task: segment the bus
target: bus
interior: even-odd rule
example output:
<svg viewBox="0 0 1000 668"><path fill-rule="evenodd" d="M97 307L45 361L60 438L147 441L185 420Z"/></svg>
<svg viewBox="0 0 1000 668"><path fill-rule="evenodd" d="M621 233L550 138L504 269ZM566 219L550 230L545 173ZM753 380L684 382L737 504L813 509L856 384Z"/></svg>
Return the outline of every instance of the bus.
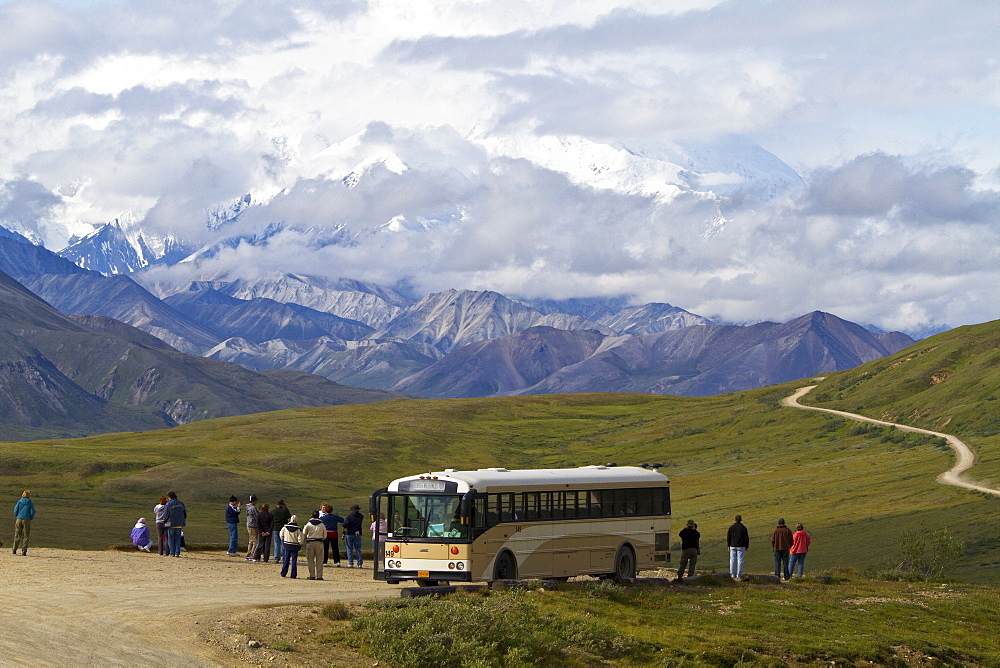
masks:
<svg viewBox="0 0 1000 668"><path fill-rule="evenodd" d="M565 579L584 574L622 581L636 577L637 571L661 568L670 560L670 518L669 478L659 471L663 464L644 464L620 467L612 463L567 469L512 470L497 468L462 471L451 469L399 478L370 495L370 512L376 527L382 518L384 530L374 537L375 578L395 584L411 580L424 587L450 582L481 582L525 578Z"/></svg>

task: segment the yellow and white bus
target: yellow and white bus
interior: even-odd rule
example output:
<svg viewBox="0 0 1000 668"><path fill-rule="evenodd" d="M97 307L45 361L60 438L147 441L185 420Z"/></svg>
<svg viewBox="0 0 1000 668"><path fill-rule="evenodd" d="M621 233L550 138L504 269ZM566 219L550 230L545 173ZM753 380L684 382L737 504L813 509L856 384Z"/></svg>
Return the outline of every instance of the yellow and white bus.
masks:
<svg viewBox="0 0 1000 668"><path fill-rule="evenodd" d="M375 578L394 583L413 581L425 586L448 582L470 582L522 578L564 578L586 574L612 578L619 581L635 577L638 570L661 568L670 559L670 512L669 479L659 471L661 463L622 467L612 464L566 469L509 470L502 467L464 471L451 469L400 478L370 495L371 518L386 518L385 534L375 537Z"/></svg>

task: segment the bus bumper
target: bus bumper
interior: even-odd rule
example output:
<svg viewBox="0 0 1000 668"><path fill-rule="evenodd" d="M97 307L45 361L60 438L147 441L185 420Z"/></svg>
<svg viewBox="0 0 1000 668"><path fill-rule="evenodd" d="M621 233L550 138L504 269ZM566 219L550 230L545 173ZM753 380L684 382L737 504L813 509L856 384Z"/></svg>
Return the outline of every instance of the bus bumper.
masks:
<svg viewBox="0 0 1000 668"><path fill-rule="evenodd" d="M472 574L467 571L463 572L459 571L428 571L426 576L417 571L411 570L392 570L388 571L380 570L375 574L375 579L380 580L385 580L390 582L409 581L419 581L423 580L430 581L472 582Z"/></svg>

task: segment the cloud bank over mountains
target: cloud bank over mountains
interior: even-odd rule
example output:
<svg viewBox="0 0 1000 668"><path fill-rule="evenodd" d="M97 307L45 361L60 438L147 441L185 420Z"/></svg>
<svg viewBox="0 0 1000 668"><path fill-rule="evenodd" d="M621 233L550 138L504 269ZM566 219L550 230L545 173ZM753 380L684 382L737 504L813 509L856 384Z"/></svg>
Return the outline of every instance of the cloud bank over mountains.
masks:
<svg viewBox="0 0 1000 668"><path fill-rule="evenodd" d="M159 2L0 2L0 123L0 223L58 249L129 210L147 236L173 236L203 252L198 261L150 270L164 279L249 278L272 270L356 278L428 293L456 287L543 298L631 295L635 302L669 301L690 311L731 321L785 319L817 309L891 330L962 324L998 318L995 290L1000 264L1000 139L996 134L998 62L992 53L998 19L992 3L905 2L835 5L823 2L568 2L466 1L414 3L358 0L309 3ZM212 216L249 193L253 202L231 220ZM265 241L218 246L219 240L241 238Z"/></svg>

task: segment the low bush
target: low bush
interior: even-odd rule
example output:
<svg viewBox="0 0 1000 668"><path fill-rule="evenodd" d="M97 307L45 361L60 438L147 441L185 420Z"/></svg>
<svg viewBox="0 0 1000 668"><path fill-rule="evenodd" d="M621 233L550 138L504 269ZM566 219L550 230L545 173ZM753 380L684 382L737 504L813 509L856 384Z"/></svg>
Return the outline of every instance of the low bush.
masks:
<svg viewBox="0 0 1000 668"><path fill-rule="evenodd" d="M379 659L394 664L412 666L460 666L495 667L565 664L570 654L589 656L599 660L622 659L635 662L648 659L657 649L655 645L622 633L605 623L583 619L562 619L543 613L530 598L533 594L516 590L508 590L487 595L452 596L446 599L419 598L375 602L366 613L354 618L352 625L362 649Z"/></svg>

